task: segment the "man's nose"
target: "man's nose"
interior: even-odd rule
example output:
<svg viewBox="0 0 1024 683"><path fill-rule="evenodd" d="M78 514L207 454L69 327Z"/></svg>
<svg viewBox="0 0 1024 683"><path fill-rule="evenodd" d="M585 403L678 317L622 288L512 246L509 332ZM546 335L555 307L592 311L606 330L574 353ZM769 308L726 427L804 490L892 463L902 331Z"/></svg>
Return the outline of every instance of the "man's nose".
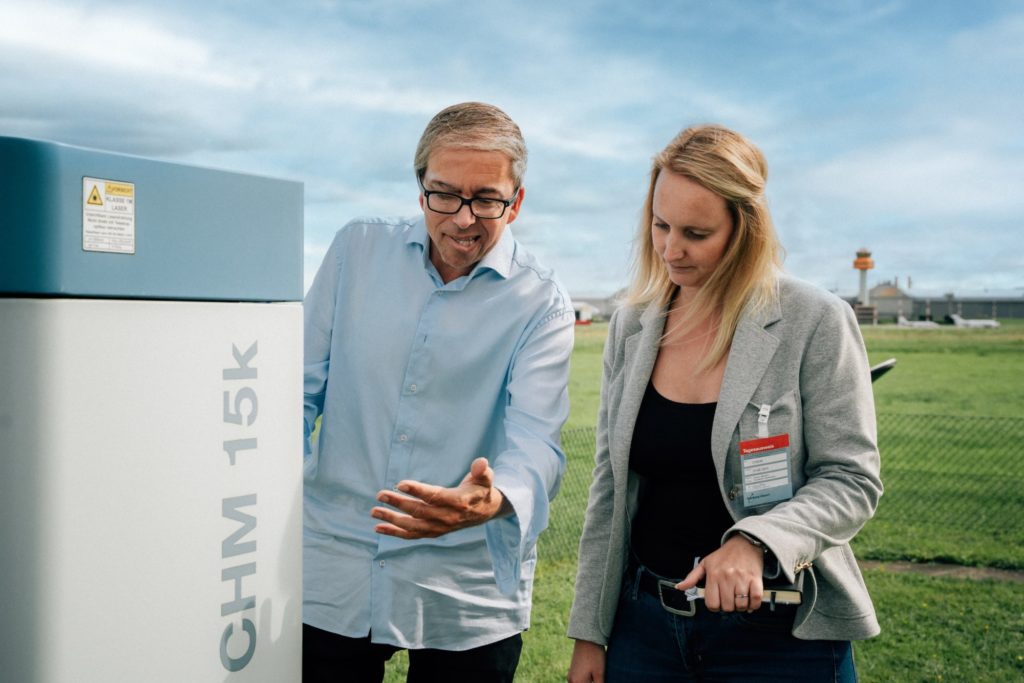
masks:
<svg viewBox="0 0 1024 683"><path fill-rule="evenodd" d="M476 219L471 210L469 204L465 204L459 208L457 213L452 216L452 221L461 229L466 229L474 223Z"/></svg>

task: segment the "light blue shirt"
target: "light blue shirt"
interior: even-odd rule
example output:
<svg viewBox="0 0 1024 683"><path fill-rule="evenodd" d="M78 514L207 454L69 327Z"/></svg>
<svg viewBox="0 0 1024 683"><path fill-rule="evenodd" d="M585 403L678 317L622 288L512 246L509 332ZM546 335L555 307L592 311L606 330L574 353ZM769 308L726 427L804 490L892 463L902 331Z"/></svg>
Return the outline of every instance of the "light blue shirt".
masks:
<svg viewBox="0 0 1024 683"><path fill-rule="evenodd" d="M558 490L566 461L560 447L560 430L568 414L567 382L575 319L570 299L552 275L516 242L508 230L469 274L444 284L429 258L427 231L423 219L413 221L366 220L350 223L338 232L305 299L305 389L304 622L327 631L407 648L468 649L509 637L529 626L536 539L548 523L549 502ZM491 461L497 487L513 507L515 514L436 538L409 541L375 533L370 512L377 493L407 479L450 487L458 484L481 455ZM311 428L320 413L323 417L317 445L309 444Z"/></svg>

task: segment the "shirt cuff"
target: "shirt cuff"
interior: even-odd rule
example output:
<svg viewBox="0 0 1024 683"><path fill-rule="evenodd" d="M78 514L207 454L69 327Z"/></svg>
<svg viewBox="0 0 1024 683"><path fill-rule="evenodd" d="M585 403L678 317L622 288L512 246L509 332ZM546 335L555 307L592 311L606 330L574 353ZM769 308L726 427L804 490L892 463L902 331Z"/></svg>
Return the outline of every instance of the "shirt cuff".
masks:
<svg viewBox="0 0 1024 683"><path fill-rule="evenodd" d="M502 477L501 473L495 472L495 485L512 507L514 514L491 520L486 524L485 535L495 574L496 583L500 592L509 596L514 595L519 588L523 559L533 545L527 541L531 505L533 498L532 493L509 477Z"/></svg>

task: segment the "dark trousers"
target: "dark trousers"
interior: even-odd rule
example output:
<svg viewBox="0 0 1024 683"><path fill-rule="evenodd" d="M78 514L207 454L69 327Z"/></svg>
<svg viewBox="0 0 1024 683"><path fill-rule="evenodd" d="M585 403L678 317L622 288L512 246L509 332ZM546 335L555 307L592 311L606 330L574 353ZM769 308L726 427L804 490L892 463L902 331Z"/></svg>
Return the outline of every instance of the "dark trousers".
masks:
<svg viewBox="0 0 1024 683"><path fill-rule="evenodd" d="M791 635L796 608L779 606L773 613L767 606L752 613L710 612L699 599L693 616L681 616L665 611L659 598L641 588L640 570L635 568L625 576L606 656L605 680L609 683L684 683L698 681L723 681L751 683L857 683L850 641L800 640Z"/></svg>
<svg viewBox="0 0 1024 683"><path fill-rule="evenodd" d="M303 683L378 683L383 680L385 664L400 647L372 643L369 638L352 638L336 634L303 624ZM516 635L490 644L464 651L452 651L432 649L409 649L408 683L458 683L462 681L485 683L512 683L522 648L521 634Z"/></svg>

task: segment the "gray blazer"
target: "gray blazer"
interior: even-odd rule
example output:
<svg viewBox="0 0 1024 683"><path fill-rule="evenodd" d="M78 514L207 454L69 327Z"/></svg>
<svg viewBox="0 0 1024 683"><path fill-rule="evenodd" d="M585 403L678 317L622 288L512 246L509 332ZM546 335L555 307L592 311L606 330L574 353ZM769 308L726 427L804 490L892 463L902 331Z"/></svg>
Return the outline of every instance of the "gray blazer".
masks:
<svg viewBox="0 0 1024 683"><path fill-rule="evenodd" d="M779 570L792 581L797 567L811 561L814 580L804 580L805 598L796 615L793 634L804 639L864 639L880 632L874 609L848 542L873 514L882 491L873 397L865 347L851 306L834 295L787 276L779 276L777 304L757 314L746 309L738 324L728 358L712 429L712 451L723 501L736 522L722 539L739 530L761 539L779 560ZM652 306L642 310L626 306L613 314L606 343L594 473L579 551L578 570L568 636L604 645L608 643L628 554L630 522L636 511L638 482L628 465L634 422L656 358L665 322L664 308ZM772 406L768 420L769 434L790 434L790 472L794 494L789 500L745 509L739 458L739 441L758 437L758 411L764 403Z"/></svg>

